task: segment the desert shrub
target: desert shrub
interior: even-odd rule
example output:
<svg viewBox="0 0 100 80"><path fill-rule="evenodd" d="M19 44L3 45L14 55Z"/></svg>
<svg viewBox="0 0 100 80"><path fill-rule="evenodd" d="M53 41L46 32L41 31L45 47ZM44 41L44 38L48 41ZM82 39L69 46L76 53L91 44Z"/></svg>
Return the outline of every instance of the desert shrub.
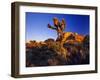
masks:
<svg viewBox="0 0 100 80"><path fill-rule="evenodd" d="M60 50L60 43L58 42L48 42L47 45L48 43L48 48L53 50L57 52L61 51Z"/></svg>
<svg viewBox="0 0 100 80"><path fill-rule="evenodd" d="M46 43L51 42L55 42L55 40L51 38L48 39L44 41Z"/></svg>

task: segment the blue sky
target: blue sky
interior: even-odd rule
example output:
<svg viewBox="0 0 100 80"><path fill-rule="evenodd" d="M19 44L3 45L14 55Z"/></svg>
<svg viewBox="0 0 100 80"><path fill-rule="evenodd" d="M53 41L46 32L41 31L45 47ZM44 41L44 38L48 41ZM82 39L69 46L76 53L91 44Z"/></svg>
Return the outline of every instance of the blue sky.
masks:
<svg viewBox="0 0 100 80"><path fill-rule="evenodd" d="M66 24L65 32L77 32L79 34L84 35L89 34L89 21L90 23L89 15L79 15L75 14L77 15L73 14L60 14L44 13L40 13L26 12L26 34L25 32L26 36L26 41L33 40L39 41L43 41L49 38L57 39L55 38L57 38L57 34L56 31L49 29L47 26L48 23L52 25L53 25L53 18L56 17L61 21L63 17L65 19L67 26Z"/></svg>

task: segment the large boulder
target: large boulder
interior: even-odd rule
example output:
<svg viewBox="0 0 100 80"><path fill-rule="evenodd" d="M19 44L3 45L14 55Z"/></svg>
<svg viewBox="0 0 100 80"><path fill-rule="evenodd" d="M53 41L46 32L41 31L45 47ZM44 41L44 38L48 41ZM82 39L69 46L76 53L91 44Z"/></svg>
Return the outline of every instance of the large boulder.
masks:
<svg viewBox="0 0 100 80"><path fill-rule="evenodd" d="M79 33L66 32L64 33L63 34L59 39L58 37L56 41L58 41L64 44L65 43L72 43L70 44L78 43L82 43L84 39L84 36L82 35L77 34Z"/></svg>

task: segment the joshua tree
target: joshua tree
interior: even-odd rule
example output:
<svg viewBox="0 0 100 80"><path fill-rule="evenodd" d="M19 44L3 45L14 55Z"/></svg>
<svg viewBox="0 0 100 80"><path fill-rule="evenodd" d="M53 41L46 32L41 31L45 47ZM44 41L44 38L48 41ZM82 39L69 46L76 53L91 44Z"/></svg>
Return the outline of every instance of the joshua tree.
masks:
<svg viewBox="0 0 100 80"><path fill-rule="evenodd" d="M60 43L60 52L65 59L66 57L67 50L65 50L63 46L63 41L61 40L63 40L65 25L66 27L65 20L63 18L61 22L55 17L53 18L54 26L52 26L49 24L48 23L48 28L53 29L51 30L56 30L57 31L57 35Z"/></svg>
<svg viewBox="0 0 100 80"><path fill-rule="evenodd" d="M48 28L52 29L57 31L58 39L60 39L63 35L65 27L65 20L63 18L61 22L55 17L53 18L54 26L52 26L49 24L48 23Z"/></svg>

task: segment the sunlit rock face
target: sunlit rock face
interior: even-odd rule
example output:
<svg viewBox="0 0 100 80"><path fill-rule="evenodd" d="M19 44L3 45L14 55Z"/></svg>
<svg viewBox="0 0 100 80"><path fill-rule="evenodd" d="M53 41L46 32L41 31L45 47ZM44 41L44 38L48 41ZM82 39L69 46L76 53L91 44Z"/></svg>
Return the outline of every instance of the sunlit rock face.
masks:
<svg viewBox="0 0 100 80"><path fill-rule="evenodd" d="M72 43L70 44L78 43L82 43L84 39L84 36L82 35L77 34L79 33L77 33L67 32L63 33L63 38L62 36L60 40L58 37L56 41L59 41L65 43Z"/></svg>

